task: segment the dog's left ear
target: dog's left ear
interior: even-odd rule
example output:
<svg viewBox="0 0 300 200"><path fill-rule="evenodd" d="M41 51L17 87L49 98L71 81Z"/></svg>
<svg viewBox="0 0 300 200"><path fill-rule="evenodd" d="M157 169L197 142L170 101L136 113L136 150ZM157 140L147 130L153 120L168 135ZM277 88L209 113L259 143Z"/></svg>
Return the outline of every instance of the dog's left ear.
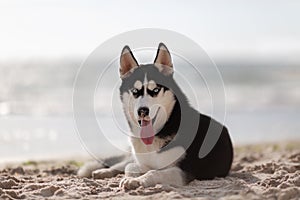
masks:
<svg viewBox="0 0 300 200"><path fill-rule="evenodd" d="M165 44L161 43L160 43L158 47L157 53L156 57L154 61L154 65L159 69L159 71L165 75L172 75L173 73L173 66L171 57L170 53Z"/></svg>

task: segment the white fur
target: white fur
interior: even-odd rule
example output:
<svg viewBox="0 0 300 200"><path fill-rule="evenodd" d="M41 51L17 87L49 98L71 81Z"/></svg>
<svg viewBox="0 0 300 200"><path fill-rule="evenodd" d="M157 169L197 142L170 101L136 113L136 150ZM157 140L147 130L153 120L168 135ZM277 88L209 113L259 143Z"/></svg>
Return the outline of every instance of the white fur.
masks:
<svg viewBox="0 0 300 200"><path fill-rule="evenodd" d="M165 139L160 139L156 137L151 145L146 145L138 138L131 138L132 148L133 146L132 151L133 151L136 162L143 168L145 168L149 170L154 169L161 169L167 167L173 166L176 161L177 163L179 159L185 155L185 151L183 147L178 146L168 150L164 151L158 153L158 152L162 147L164 145Z"/></svg>
<svg viewBox="0 0 300 200"><path fill-rule="evenodd" d="M152 90L157 86L155 82L153 80L149 81L149 83L147 84L147 88L151 90Z"/></svg>
<svg viewBox="0 0 300 200"><path fill-rule="evenodd" d="M145 145L139 138L132 138L131 141L132 142L133 154L135 159L135 163L131 163L126 166L125 171L125 177L120 183L119 187L126 189L134 189L140 186L147 187L154 186L157 184L166 184L178 186L181 186L185 184L185 180L184 173L181 169L175 166L175 163L179 161L185 154L184 148L179 146L162 152L157 152L164 144L165 139L161 139L155 138L153 144L149 145Z"/></svg>
<svg viewBox="0 0 300 200"><path fill-rule="evenodd" d="M141 81L137 80L139 81L137 81L134 83L134 87L139 90L141 89L143 85Z"/></svg>
<svg viewBox="0 0 300 200"><path fill-rule="evenodd" d="M135 100L132 94L129 94L129 92L125 92L122 94L123 104L123 109L126 116L131 126L131 131L133 135L133 136L138 137L140 136L136 133L139 133L140 129L138 122L138 118L137 120L136 115L134 112L138 112L134 109L134 104Z"/></svg>
<svg viewBox="0 0 300 200"><path fill-rule="evenodd" d="M92 172L98 169L104 168L103 164L98 162L99 161L91 161L86 163L78 170L77 175L80 177L90 177L92 176Z"/></svg>
<svg viewBox="0 0 300 200"><path fill-rule="evenodd" d="M165 184L177 186L181 186L185 184L185 179L183 171L180 168L176 167L170 167L172 168L168 168L161 170L151 170L146 173L143 175L136 178L126 177L120 182L120 187L127 189L134 189L140 186L147 187L154 186L157 184Z"/></svg>

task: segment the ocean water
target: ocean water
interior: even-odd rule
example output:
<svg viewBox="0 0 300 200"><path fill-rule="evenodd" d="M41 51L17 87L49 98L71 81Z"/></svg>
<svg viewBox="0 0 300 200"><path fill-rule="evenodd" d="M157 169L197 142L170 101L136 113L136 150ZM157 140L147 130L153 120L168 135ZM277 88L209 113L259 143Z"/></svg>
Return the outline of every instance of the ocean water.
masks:
<svg viewBox="0 0 300 200"><path fill-rule="evenodd" d="M104 134L100 133L96 136L88 132L84 133L78 133L75 128L75 123L72 117L48 117L9 116L11 117L0 117L0 162L15 161L17 160L59 158L69 157L73 158L79 157L89 156L93 157L97 151L102 155L111 153L115 150L111 146L115 146L125 151L128 145L127 136L119 129L114 125L108 117L99 118L100 123L106 124L107 127ZM258 113L227 113L225 125L226 124L230 132L234 145L252 144L266 142L276 142L292 140L299 140L300 136L299 132L300 128L300 123L298 123L300 116L300 112L274 112L270 113L264 112ZM110 134L110 138L107 138L106 134Z"/></svg>
<svg viewBox="0 0 300 200"><path fill-rule="evenodd" d="M117 93L117 86L115 91L108 87L94 95L96 100L95 111L98 122L104 125L103 130L104 134L92 135L87 126L87 131L83 133L78 133L73 117L72 102L73 81L81 63L77 60L71 59L54 61L44 60L38 60L23 62L16 62L0 63L0 162L21 160L89 156L95 152L102 154L112 153L112 146L122 150L128 146L127 137L122 130L128 130ZM299 66L269 63L228 63L219 61L217 63L224 82L226 96L225 101L226 108L225 123L229 130L233 141L235 145L249 144L267 142L276 142L300 139L300 70ZM179 76L175 77L179 84L183 88L194 107L206 114L210 114L212 110L210 95L211 90L218 92L219 86L212 86L209 91L203 83L187 70L185 80ZM221 120L224 113L216 116L216 120ZM112 120L112 111L117 120ZM112 98L117 98L112 104ZM186 86L192 86L191 90ZM189 83L185 83L187 79Z"/></svg>

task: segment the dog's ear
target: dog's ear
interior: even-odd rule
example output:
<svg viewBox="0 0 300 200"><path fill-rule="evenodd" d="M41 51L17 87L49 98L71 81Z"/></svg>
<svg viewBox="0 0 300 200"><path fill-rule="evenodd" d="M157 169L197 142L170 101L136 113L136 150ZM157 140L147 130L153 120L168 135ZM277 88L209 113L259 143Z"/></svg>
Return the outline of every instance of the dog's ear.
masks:
<svg viewBox="0 0 300 200"><path fill-rule="evenodd" d="M127 77L130 73L128 73L134 69L134 68L138 67L138 63L134 57L133 53L132 53L130 48L126 44L122 50L122 51L120 59L120 70L119 68L120 73L120 77L123 78Z"/></svg>
<svg viewBox="0 0 300 200"><path fill-rule="evenodd" d="M160 43L158 47L157 53L154 61L154 65L159 69L159 71L165 75L172 75L173 73L173 66L172 62L171 55L165 44L161 43Z"/></svg>

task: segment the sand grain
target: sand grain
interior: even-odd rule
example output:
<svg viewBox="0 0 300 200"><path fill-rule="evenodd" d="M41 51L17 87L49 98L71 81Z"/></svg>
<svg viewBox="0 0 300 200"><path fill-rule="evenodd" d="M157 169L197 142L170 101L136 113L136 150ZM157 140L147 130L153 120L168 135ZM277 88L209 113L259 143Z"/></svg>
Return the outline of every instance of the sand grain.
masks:
<svg viewBox="0 0 300 200"><path fill-rule="evenodd" d="M229 176L225 178L218 178L208 181L201 181L195 180L183 187L176 187L159 184L153 187L145 188L140 187L134 190L123 190L118 187L123 175L119 175L112 178L97 179L89 178L81 178L76 175L78 168L75 162L71 162L67 161L63 162L34 162L34 165L16 165L12 164L2 168L0 171L0 199L39 199L43 198L52 199L117 199L185 199L193 198L202 199L276 199L280 200L295 199L299 199L300 195L300 143L296 143L291 149L291 143L282 144L246 146L235 148L235 157L231 172ZM107 176L102 172L98 172L97 176Z"/></svg>

